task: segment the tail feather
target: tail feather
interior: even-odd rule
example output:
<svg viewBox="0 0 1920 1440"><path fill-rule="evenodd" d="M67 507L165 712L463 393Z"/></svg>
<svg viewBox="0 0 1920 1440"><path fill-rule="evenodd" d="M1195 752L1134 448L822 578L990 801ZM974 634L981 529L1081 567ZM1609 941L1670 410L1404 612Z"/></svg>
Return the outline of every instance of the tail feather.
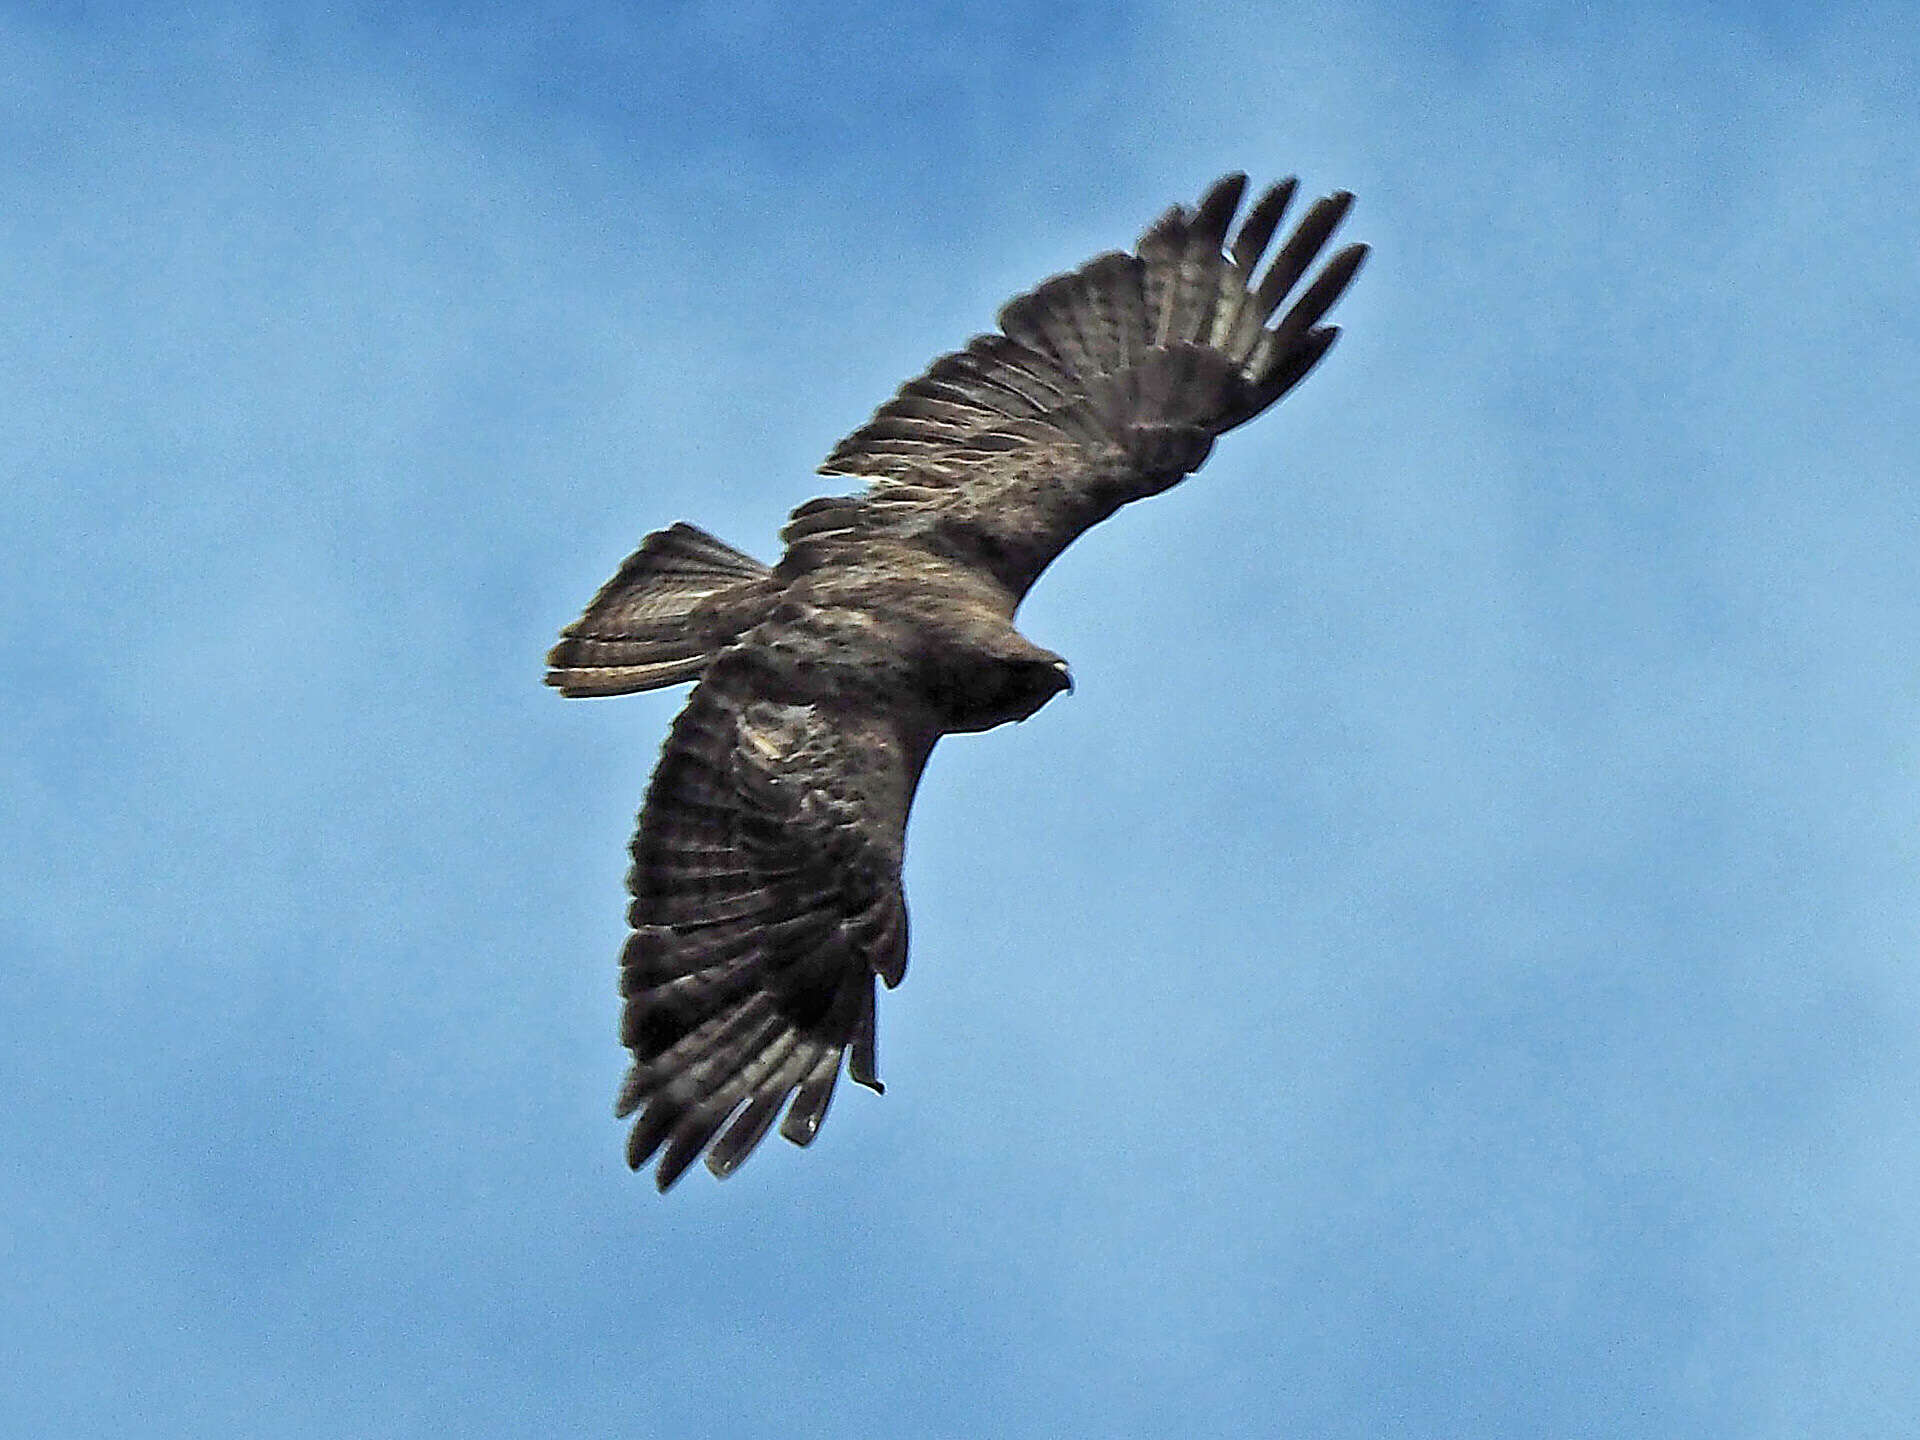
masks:
<svg viewBox="0 0 1920 1440"><path fill-rule="evenodd" d="M698 678L718 652L763 618L771 603L769 568L692 525L681 523L648 536L592 600L581 617L563 630L561 640L549 653L546 682L572 697L629 694Z"/></svg>

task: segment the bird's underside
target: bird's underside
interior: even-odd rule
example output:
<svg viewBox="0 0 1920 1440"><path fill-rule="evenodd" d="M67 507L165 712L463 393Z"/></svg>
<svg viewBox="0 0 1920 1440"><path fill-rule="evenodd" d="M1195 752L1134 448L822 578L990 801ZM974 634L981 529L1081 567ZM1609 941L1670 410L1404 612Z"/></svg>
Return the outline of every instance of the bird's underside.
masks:
<svg viewBox="0 0 1920 1440"><path fill-rule="evenodd" d="M803 1146L815 1136L842 1068L876 1090L874 981L898 984L908 957L901 867L906 820L924 763L939 736L1026 718L1068 683L1065 663L1012 628L1016 606L1040 573L1075 537L1125 503L1166 489L1203 463L1216 437L1272 405L1316 364L1338 332L1319 323L1359 269L1365 246L1341 248L1296 295L1352 200L1345 192L1315 202L1262 271L1261 264L1296 182L1266 190L1228 238L1246 178L1219 180L1193 209L1171 208L1129 254L1107 253L1005 305L996 332L936 361L834 449L820 471L868 480L865 491L804 503L781 534L787 550L772 569L684 523L648 536L550 652L547 682L570 696L619 695L695 680L650 784L631 849L629 936L621 959L622 1041L633 1054L617 1114L635 1114L626 1154L636 1170L655 1157L663 1191L703 1152L715 1175L729 1175L773 1126Z"/></svg>

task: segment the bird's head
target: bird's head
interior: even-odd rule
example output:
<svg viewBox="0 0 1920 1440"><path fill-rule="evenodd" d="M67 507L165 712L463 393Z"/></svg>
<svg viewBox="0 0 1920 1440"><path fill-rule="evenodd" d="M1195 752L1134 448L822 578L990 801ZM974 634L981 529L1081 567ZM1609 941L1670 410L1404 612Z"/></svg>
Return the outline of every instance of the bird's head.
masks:
<svg viewBox="0 0 1920 1440"><path fill-rule="evenodd" d="M1060 692L1072 690L1072 678L1066 661L1053 653L1023 644L1016 653L973 656L947 673L943 699L949 731L983 731L1007 722L1026 720Z"/></svg>
<svg viewBox="0 0 1920 1440"><path fill-rule="evenodd" d="M1035 713L1058 693L1073 691L1072 675L1067 662L1056 655L1047 654L1024 662L1020 683L1012 688L1022 696L1023 712L1011 717L1021 721Z"/></svg>

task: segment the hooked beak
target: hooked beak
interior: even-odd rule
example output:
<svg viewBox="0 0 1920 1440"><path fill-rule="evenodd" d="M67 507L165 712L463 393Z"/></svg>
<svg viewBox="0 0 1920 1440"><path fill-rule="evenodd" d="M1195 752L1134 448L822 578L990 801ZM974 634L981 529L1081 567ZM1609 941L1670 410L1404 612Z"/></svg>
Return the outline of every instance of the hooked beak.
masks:
<svg viewBox="0 0 1920 1440"><path fill-rule="evenodd" d="M1064 690L1069 694L1073 693L1074 687L1070 670L1066 661L1055 661L1054 669L1058 673Z"/></svg>

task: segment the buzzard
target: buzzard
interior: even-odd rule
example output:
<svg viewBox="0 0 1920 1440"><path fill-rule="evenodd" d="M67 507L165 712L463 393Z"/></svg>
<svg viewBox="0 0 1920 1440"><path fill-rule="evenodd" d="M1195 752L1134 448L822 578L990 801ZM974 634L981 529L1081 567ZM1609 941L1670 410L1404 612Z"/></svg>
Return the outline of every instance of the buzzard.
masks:
<svg viewBox="0 0 1920 1440"><path fill-rule="evenodd" d="M1316 201L1261 271L1261 260L1297 187L1291 178L1263 192L1233 230L1247 178L1235 173L1211 186L1193 209L1171 207L1128 253L1106 253L1005 305L998 329L935 361L834 449L819 471L866 480L862 493L813 499L792 512L781 560L770 568L685 522L647 536L551 650L546 681L568 696L613 696L696 680L651 779L631 849L629 926L620 966L623 1042L633 1055L615 1113L633 1116L626 1160L637 1171L657 1154L656 1185L665 1191L702 1152L716 1177L731 1174L786 1110L780 1133L800 1146L815 1138L842 1068L877 1092L874 979L897 986L907 965L908 929L901 879L905 825L921 772L938 738L1026 719L1071 683L1067 663L1014 629L1014 611L1042 571L1078 535L1128 502L1165 491L1203 463L1217 437L1268 408L1315 367L1338 333L1319 323L1362 265L1365 246L1340 248L1289 304L1353 200L1345 191Z"/></svg>

